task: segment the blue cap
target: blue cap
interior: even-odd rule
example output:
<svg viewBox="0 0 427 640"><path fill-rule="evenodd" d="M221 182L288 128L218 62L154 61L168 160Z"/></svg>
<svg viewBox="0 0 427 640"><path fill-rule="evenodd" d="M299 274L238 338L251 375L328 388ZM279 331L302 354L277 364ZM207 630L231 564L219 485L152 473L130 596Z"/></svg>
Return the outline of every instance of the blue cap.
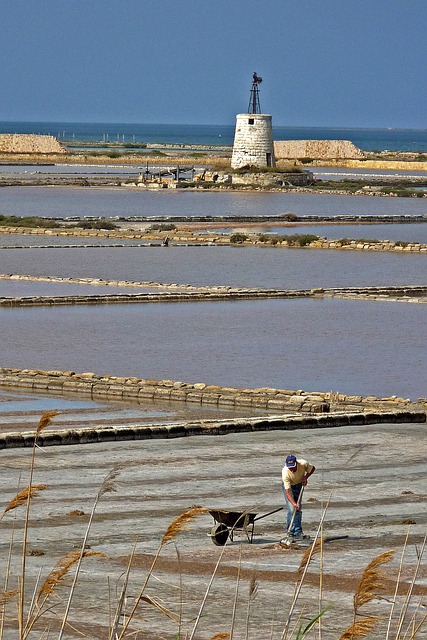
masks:
<svg viewBox="0 0 427 640"><path fill-rule="evenodd" d="M293 468L297 466L297 460L295 456L293 455L288 455L286 458L285 463L287 468Z"/></svg>

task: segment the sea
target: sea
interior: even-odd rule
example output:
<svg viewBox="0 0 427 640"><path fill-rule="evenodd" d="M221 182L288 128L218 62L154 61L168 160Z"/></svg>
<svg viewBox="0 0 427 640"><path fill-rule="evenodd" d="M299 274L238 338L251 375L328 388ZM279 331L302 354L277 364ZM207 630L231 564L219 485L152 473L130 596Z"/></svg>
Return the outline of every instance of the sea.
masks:
<svg viewBox="0 0 427 640"><path fill-rule="evenodd" d="M52 135L63 141L81 141L136 143L146 143L198 145L232 145L234 134L234 124L218 125L190 124L97 123L59 122L31 122L12 121L8 122L0 122L0 133L19 133ZM273 135L275 140L324 139L343 139L351 141L362 150L381 151L427 151L427 130L387 128L382 129L362 128L342 128L273 126Z"/></svg>

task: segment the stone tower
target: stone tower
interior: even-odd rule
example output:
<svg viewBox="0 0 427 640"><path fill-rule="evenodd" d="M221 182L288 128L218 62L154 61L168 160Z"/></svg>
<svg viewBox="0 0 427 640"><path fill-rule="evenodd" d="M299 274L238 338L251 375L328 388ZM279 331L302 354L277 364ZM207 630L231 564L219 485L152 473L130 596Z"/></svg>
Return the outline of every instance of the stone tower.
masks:
<svg viewBox="0 0 427 640"><path fill-rule="evenodd" d="M232 157L231 162L232 168L239 168L248 166L261 167L275 167L275 162L272 129L272 116L260 113L259 90L259 85L263 80L254 72L253 79L248 110L248 114L236 114L236 123Z"/></svg>

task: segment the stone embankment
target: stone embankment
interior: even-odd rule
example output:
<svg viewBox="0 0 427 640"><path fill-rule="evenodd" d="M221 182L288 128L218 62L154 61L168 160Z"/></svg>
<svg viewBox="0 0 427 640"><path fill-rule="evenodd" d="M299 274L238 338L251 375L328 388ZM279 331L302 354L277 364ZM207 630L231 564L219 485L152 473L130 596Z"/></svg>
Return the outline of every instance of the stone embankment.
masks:
<svg viewBox="0 0 427 640"><path fill-rule="evenodd" d="M0 274L0 280L12 280L85 285L164 289L164 291L127 294L123 293L92 295L65 295L12 297L0 297L0 306L14 307L19 306L39 306L105 304L185 302L199 302L280 298L281 299L308 298L336 298L380 300L427 303L427 286L417 285L377 287L320 288L297 290L289 290L254 288L250 289L221 286L203 286L155 283L151 282L116 281L93 278L69 278L23 275L14 275Z"/></svg>
<svg viewBox="0 0 427 640"><path fill-rule="evenodd" d="M105 426L101 428L89 427L78 429L50 429L41 433L37 438L37 446L55 446L85 444L116 441L177 438L191 436L214 436L248 432L252 433L264 431L282 430L313 429L366 425L384 423L424 423L427 415L422 411L391 410L391 411L300 416L270 416L254 418L170 423L156 426L137 426L121 427ZM33 432L5 433L0 435L0 449L32 447L36 438Z"/></svg>
<svg viewBox="0 0 427 640"><path fill-rule="evenodd" d="M397 397L384 398L353 396L336 393L306 392L302 390L281 390L269 388L241 389L198 383L194 384L169 380L157 381L132 377L100 376L93 373L83 373L0 368L0 386L29 390L42 394L76 394L89 396L93 400L138 402L148 400L187 402L241 408L263 408L272 416L243 419L184 422L155 426L86 428L73 430L45 431L38 444L51 445L147 438L170 438L191 435L220 435L232 432L319 428L358 424L372 424L382 422L426 422L427 399L421 399L416 403ZM34 437L33 433L5 434L0 438L0 447L32 446Z"/></svg>
<svg viewBox="0 0 427 640"><path fill-rule="evenodd" d="M285 141L274 141L274 147L275 157L278 159L293 159L306 158L327 160L332 159L336 160L343 159L365 159L365 154L351 142L346 140L287 140Z"/></svg>
<svg viewBox="0 0 427 640"><path fill-rule="evenodd" d="M0 154L59 154L63 155L67 153L64 147L55 137L48 135L22 134L0 134Z"/></svg>
<svg viewBox="0 0 427 640"><path fill-rule="evenodd" d="M179 229L161 233L130 230L114 230L110 231L98 230L66 229L50 229L15 227L0 227L0 233L11 234L62 236L73 237L139 239L145 240L147 245L162 246L162 241L167 234L170 243L175 243L179 245L199 245L212 244L229 246L231 242L232 234L217 233L214 230L204 234ZM277 247L299 249L322 249L368 251L427 253L427 244L371 239L362 240L352 239L336 239L318 238L306 244L302 247L295 245L294 241L287 242L285 235L281 236L272 235L269 240L260 239L260 233L247 233L247 238L238 244L259 245L273 244ZM12 249L19 248L36 249L42 247L32 246L15 246L5 245L0 249ZM65 249L69 246L45 245L41 248ZM78 246L85 249L84 245ZM241 219L240 224L245 222Z"/></svg>

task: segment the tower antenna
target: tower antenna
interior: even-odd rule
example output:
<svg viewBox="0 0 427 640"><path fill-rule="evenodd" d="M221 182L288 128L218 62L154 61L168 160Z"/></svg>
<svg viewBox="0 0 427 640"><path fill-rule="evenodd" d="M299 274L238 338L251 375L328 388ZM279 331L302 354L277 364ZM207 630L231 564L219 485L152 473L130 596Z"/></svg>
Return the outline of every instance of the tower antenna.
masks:
<svg viewBox="0 0 427 640"><path fill-rule="evenodd" d="M254 72L253 75L252 87L250 93L250 97L248 109L248 114L257 114L261 113L259 97L259 86L262 82L262 78L258 76L256 72Z"/></svg>

